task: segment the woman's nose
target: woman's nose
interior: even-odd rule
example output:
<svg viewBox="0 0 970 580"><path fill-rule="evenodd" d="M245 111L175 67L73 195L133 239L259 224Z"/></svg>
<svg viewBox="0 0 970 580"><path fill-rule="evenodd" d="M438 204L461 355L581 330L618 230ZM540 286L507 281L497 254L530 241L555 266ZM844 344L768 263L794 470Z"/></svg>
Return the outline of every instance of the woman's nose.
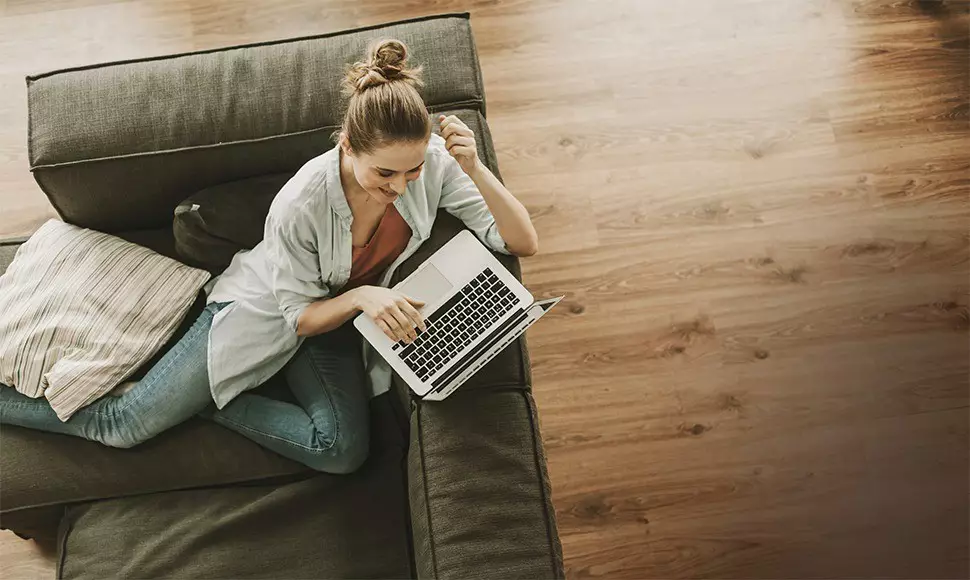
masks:
<svg viewBox="0 0 970 580"><path fill-rule="evenodd" d="M407 185L407 179L402 177L402 178L391 183L391 189L397 194L402 194L405 192Z"/></svg>

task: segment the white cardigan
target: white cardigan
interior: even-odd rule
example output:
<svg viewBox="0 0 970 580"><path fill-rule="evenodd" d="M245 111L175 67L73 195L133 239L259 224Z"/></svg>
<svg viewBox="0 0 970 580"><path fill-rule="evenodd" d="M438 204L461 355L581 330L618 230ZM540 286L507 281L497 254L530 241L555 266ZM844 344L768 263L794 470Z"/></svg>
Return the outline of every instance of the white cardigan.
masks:
<svg viewBox="0 0 970 580"><path fill-rule="evenodd" d="M208 368L212 397L221 409L238 394L263 384L289 361L304 339L296 334L297 319L306 307L315 301L335 296L349 279L352 262L351 212L340 181L338 146L308 162L286 183L272 203L265 224L263 241L253 249L237 252L226 272L206 284L207 302L234 302L215 315L209 337ZM379 284L386 287L398 266L416 252L422 243L429 238L438 208L442 208L463 221L489 249L510 254L480 191L445 148L443 138L432 133L422 173L393 204L410 227L413 235L404 251L383 274ZM364 341L364 362L374 396L389 390L391 381L391 367Z"/></svg>

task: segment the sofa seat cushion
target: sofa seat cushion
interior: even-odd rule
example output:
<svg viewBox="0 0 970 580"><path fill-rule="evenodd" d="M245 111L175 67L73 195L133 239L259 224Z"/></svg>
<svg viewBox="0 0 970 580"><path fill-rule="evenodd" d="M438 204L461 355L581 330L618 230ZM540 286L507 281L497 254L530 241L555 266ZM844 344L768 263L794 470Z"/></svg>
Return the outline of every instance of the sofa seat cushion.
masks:
<svg viewBox="0 0 970 580"><path fill-rule="evenodd" d="M0 525L7 529L7 516L21 510L107 498L127 497L165 491L234 484L283 476L311 473L308 468L265 449L238 434L206 420L194 418L132 449L116 449L79 438L31 430L8 425L0 425L0 439L3 443L0 455ZM378 457L389 449L402 449L407 447L406 417L393 398L386 394L370 400L371 457ZM271 381L252 392L282 400L293 400L283 381Z"/></svg>
<svg viewBox="0 0 970 580"><path fill-rule="evenodd" d="M316 474L228 488L175 491L144 496L86 503L68 508L62 524L58 568L60 578L101 580L107 578L407 578L412 577L405 476L403 469L403 449L389 449L371 458L363 468L350 475Z"/></svg>

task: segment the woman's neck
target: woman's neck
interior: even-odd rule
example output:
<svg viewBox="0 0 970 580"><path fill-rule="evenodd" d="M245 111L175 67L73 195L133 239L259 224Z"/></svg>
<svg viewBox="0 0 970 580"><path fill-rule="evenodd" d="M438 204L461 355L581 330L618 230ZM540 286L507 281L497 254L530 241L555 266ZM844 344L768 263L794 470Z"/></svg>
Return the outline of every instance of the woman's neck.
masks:
<svg viewBox="0 0 970 580"><path fill-rule="evenodd" d="M348 204L352 206L359 203L363 203L369 206L375 204L371 197L359 184L356 179L353 168L352 162L344 153L342 148L338 148L339 152L339 157L340 179Z"/></svg>

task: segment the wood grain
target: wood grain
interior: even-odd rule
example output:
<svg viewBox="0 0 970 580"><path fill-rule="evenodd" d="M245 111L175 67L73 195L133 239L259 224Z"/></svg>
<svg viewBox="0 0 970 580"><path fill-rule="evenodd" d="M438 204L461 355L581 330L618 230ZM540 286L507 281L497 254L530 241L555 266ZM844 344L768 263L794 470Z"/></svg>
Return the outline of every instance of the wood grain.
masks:
<svg viewBox="0 0 970 580"><path fill-rule="evenodd" d="M0 235L28 234L53 213L26 170L24 74L71 65L310 34L448 11L470 10L487 90L489 120L506 184L529 207L542 241L540 255L522 262L525 282L537 297L568 295L530 334L534 380L569 578L817 578L821 577L960 578L968 577L968 352L970 269L969 2L885 0L634 0L326 1L0 0ZM0 537L0 577L50 577L54 566L9 533Z"/></svg>

